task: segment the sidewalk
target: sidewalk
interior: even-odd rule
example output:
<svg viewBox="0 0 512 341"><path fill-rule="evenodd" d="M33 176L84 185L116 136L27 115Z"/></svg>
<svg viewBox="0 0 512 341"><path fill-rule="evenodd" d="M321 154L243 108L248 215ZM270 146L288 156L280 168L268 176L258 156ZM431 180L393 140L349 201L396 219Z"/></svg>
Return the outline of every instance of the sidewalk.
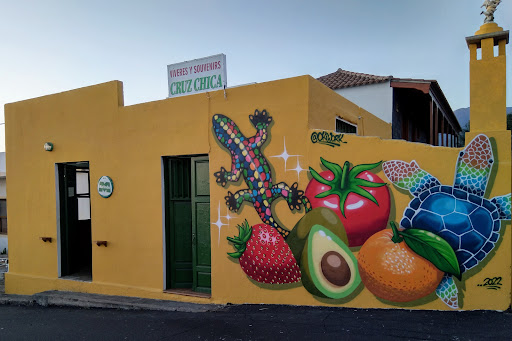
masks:
<svg viewBox="0 0 512 341"><path fill-rule="evenodd" d="M5 294L5 287L4 274L8 267L0 264L0 305L35 306L39 305L44 307L49 306L69 307L92 308L120 309L125 310L143 310L166 311L197 312L204 312L220 310L223 306L218 305L200 304L162 300L140 298L120 296L113 296L75 292L57 291L47 291L30 295L15 295Z"/></svg>
<svg viewBox="0 0 512 341"><path fill-rule="evenodd" d="M130 310L180 311L183 312L205 312L218 310L223 307L218 305L200 304L162 300L140 298L119 296L113 296L75 292L55 291L48 291L39 293L32 295L13 295L5 294L5 284L4 273L8 271L7 256L0 256L0 305L35 306L39 305L44 307L49 306L92 308L100 308Z"/></svg>
<svg viewBox="0 0 512 341"><path fill-rule="evenodd" d="M0 294L0 305L36 306L37 305L45 307L49 306L66 307L95 308L131 310L175 311L186 312L207 312L222 309L223 306L218 305L200 304L140 298L120 296L112 296L95 294L59 291L46 291L32 295L14 295Z"/></svg>

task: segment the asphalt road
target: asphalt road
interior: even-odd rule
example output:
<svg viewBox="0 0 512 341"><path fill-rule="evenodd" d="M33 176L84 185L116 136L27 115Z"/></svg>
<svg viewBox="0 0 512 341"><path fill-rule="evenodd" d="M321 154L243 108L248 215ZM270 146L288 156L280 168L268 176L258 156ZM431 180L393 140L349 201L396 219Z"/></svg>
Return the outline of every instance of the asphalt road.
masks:
<svg viewBox="0 0 512 341"><path fill-rule="evenodd" d="M230 306L220 311L201 313L110 310L30 306L26 307L3 305L0 309L0 340L376 340L481 340L485 339L500 340L512 340L512 314L493 312L434 312L394 310L364 310L256 305Z"/></svg>

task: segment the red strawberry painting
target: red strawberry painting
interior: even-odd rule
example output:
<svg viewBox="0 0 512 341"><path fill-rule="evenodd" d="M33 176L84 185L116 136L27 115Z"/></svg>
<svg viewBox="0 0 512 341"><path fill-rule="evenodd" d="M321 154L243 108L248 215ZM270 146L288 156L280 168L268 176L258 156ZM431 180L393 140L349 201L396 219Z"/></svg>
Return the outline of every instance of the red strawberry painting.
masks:
<svg viewBox="0 0 512 341"><path fill-rule="evenodd" d="M242 225L238 225L239 232L239 236L232 237L227 237L228 241L232 242L237 252L228 253L229 256L239 259L239 263L242 269L249 277L258 282L272 284L281 284L299 282L301 278L300 268L298 266L289 246L275 228L265 224L258 224L250 227L246 220Z"/></svg>

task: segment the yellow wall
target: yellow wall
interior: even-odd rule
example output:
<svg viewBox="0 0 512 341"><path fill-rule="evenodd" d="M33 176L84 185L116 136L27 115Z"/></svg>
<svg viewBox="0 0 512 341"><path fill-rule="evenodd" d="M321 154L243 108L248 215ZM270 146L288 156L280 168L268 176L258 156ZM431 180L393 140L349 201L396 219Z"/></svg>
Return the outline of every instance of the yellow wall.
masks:
<svg viewBox="0 0 512 341"><path fill-rule="evenodd" d="M10 221L10 267L6 287L7 292L28 293L54 288L109 293L119 292L103 284L119 285L140 290L156 290L161 294L163 285L161 157L166 155L205 154L209 153L208 134L208 100L205 95L179 98L126 107L118 106L122 101L122 86L118 81L6 105L6 121L9 126L6 136L8 167L12 174L8 191L10 195L9 213ZM93 284L58 280L58 270L55 162L90 161L92 240L108 240L108 248L93 246ZM107 174L114 180L115 192L108 200L100 197L95 189L97 178ZM27 283L19 286L18 280L25 277L46 279ZM48 141L54 143L54 152L45 152L42 145ZM43 236L52 237L53 243L44 243L38 239Z"/></svg>
<svg viewBox="0 0 512 341"><path fill-rule="evenodd" d="M258 283L244 273L237 261L226 254L235 250L225 238L238 235L237 225L247 220L250 225L260 224L261 220L252 204L246 202L238 212L228 212L232 219L227 220L226 195L248 187L244 180L221 187L213 174L222 168L231 169L232 156L214 135L211 118L216 114L223 114L235 122L246 137L253 136L257 131L248 118L257 110L265 110L274 118L268 129L268 138L261 151L271 165L273 184L284 182L289 186L298 181L298 190L305 190L311 178L309 167L321 171L320 157L341 165L347 160L353 165L390 160L417 161L420 167L436 177L444 185L453 185L455 165L460 149L382 139L390 137L391 127L330 90L309 76L241 87L219 91L123 107L121 82L112 82L6 105L6 125L7 165L10 176L8 194L10 272L6 276L6 293L29 294L46 290L67 290L207 303L262 303L422 309L450 309L433 294L406 304L380 300L361 284L352 294L342 299L320 298L309 293L301 283L278 285ZM211 299L164 293L164 265L161 158L165 156L210 154L210 222L223 221L222 229L211 223L212 285ZM92 283L58 279L58 265L55 163L90 161L92 240L107 240L108 247L93 246ZM461 293L460 309L507 309L510 304L511 282L511 234L509 220L502 223L500 242L482 264L465 274L458 285ZM493 145L495 162L486 198L508 194L511 188L510 131L486 132ZM360 134L379 137L344 135L342 144L333 147L311 141L311 134L333 128L336 114L359 125ZM379 165L373 172L389 185L391 208L389 221L399 222L413 196L391 184ZM281 226L289 230L304 216L304 209L291 211L284 199L274 202L272 213ZM109 175L114 181L114 194L108 199L101 198L95 189L97 178ZM502 277L500 290L489 290L479 285L487 278ZM54 143L54 152L45 152L42 145L48 141ZM53 243L43 243L38 237L53 237ZM281 157L285 148L291 157L286 161ZM361 248L356 247L349 250L357 257ZM467 135L467 141L474 137L473 133Z"/></svg>
<svg viewBox="0 0 512 341"><path fill-rule="evenodd" d="M27 294L51 289L59 289L155 297L198 301L194 298L162 294L163 274L162 156L208 154L211 148L209 139L212 115L217 112L233 116L237 114L245 118L257 108L270 110L277 117L295 117L285 128L306 134L308 87L313 78L306 76L285 80L230 89L225 99L222 91L183 97L124 107L121 82L112 82L6 105L6 121L9 128L6 134L8 168L11 173L9 190L10 256L10 271L6 278L6 292ZM93 283L83 283L58 279L58 265L55 163L90 161L92 240L107 240L108 248L93 246ZM111 198L104 199L95 192L96 179L107 174L114 180L115 191ZM52 142L55 149L51 152L43 151L44 142ZM52 237L53 243L43 243L39 237ZM240 122L242 129L250 127L248 119ZM214 293L211 302L222 302ZM213 270L218 265L214 259Z"/></svg>

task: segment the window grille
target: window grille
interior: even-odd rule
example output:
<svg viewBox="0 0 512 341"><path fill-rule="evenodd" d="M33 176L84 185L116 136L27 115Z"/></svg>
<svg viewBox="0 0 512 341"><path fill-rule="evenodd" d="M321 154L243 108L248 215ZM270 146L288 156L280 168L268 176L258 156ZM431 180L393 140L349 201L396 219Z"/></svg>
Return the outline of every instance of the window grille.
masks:
<svg viewBox="0 0 512 341"><path fill-rule="evenodd" d="M357 134L357 126L338 117L336 117L336 125L335 130L337 133L356 134Z"/></svg>

